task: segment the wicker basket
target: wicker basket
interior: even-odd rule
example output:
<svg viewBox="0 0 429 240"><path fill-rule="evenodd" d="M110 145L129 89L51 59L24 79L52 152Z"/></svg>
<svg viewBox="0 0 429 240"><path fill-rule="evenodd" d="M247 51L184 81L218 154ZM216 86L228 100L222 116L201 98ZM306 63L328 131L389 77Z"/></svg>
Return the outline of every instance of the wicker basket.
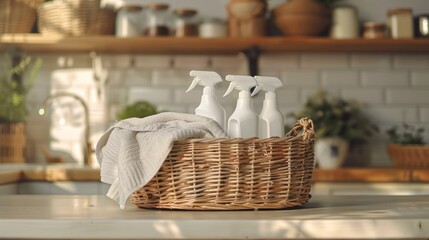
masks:
<svg viewBox="0 0 429 240"><path fill-rule="evenodd" d="M38 23L40 33L50 35L67 35L71 36L94 35L109 35L114 34L115 18L115 13L110 10L100 8L100 0L56 0L51 2L47 2L41 5L38 9L39 19Z"/></svg>
<svg viewBox="0 0 429 240"><path fill-rule="evenodd" d="M24 151L26 142L25 123L16 123L14 124L0 124L0 163L25 163L24 155Z"/></svg>
<svg viewBox="0 0 429 240"><path fill-rule="evenodd" d="M394 144L389 144L387 148L389 155L393 162L395 167L408 168L429 168L429 146L410 145L410 146Z"/></svg>
<svg viewBox="0 0 429 240"><path fill-rule="evenodd" d="M0 33L30 33L35 22L37 13L36 8L38 4L43 2L45 0L0 0Z"/></svg>
<svg viewBox="0 0 429 240"><path fill-rule="evenodd" d="M310 198L311 183L314 164L314 128L311 120L301 119L285 138L249 139L192 139L175 142L172 150L157 174L147 185L132 194L131 202L142 208L180 209L185 210L228 210L251 209L279 209L300 206L306 203Z"/></svg>

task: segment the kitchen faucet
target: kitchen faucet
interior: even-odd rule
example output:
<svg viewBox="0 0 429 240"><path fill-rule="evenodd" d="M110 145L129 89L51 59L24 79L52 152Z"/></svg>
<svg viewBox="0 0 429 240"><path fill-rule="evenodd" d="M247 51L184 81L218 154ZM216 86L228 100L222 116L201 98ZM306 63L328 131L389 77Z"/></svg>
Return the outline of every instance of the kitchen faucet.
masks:
<svg viewBox="0 0 429 240"><path fill-rule="evenodd" d="M89 112L88 107L84 100L82 98L75 94L67 92L59 92L49 96L45 99L43 104L41 108L39 110L39 114L43 116L45 113L45 108L47 108L52 102L55 98L67 97L71 97L79 101L83 107L84 108L85 116L85 133L84 131L85 137L85 142L83 146L84 165L91 166L92 164L92 150L90 140L90 127Z"/></svg>

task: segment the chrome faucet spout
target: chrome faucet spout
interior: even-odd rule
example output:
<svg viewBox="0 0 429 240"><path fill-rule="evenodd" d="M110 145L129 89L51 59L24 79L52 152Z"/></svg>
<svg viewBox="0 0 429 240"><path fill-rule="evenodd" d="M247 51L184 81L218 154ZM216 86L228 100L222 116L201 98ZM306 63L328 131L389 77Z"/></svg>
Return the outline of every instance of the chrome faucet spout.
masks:
<svg viewBox="0 0 429 240"><path fill-rule="evenodd" d="M83 153L84 165L89 165L89 166L93 163L91 162L92 150L90 140L90 127L89 110L87 105L85 101L79 96L75 94L67 92L59 92L54 94L47 97L44 101L42 106L39 110L39 115L44 115L45 113L45 109L50 106L50 105L54 99L64 97L70 97L75 99L76 100L83 106L84 112L85 129L84 134L85 142L83 146Z"/></svg>

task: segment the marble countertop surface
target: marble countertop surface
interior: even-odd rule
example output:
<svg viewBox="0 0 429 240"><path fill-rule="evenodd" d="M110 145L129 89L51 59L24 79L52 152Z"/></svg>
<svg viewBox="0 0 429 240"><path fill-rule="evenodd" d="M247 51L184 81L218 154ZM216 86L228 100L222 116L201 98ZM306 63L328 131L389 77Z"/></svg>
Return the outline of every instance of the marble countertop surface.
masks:
<svg viewBox="0 0 429 240"><path fill-rule="evenodd" d="M123 211L111 200L104 196L16 195L0 195L0 238L71 239L273 239L336 238L347 239L358 238L362 239L387 238L403 239L408 238L429 238L429 196L385 197L363 196L341 197L314 197L305 207L283 210L237 211L186 211L141 209L129 204Z"/></svg>

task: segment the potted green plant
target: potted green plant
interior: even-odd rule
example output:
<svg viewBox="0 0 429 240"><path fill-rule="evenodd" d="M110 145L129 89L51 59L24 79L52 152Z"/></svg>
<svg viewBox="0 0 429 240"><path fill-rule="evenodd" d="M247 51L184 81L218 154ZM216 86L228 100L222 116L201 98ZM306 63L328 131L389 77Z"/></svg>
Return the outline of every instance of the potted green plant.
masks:
<svg viewBox="0 0 429 240"><path fill-rule="evenodd" d="M329 96L325 91L319 91L308 98L303 109L295 113L291 113L290 116L296 119L307 117L313 120L315 127L315 131L317 139L315 145L315 158L320 168L336 168L341 166L347 156L350 141L355 140L361 140L365 139L375 131L377 131L377 127L370 122L361 112L362 103L352 100L345 100L341 98Z"/></svg>
<svg viewBox="0 0 429 240"><path fill-rule="evenodd" d="M116 118L119 120L135 117L141 118L156 114L158 113L156 107L150 103L146 101L139 101L134 103L127 105L124 107L117 113Z"/></svg>
<svg viewBox="0 0 429 240"><path fill-rule="evenodd" d="M413 126L405 123L399 126L394 126L386 131L391 143L387 145L387 150L389 154L391 159L396 167L415 168L425 168L429 167L429 146L425 145L423 134L425 130L421 127Z"/></svg>
<svg viewBox="0 0 429 240"><path fill-rule="evenodd" d="M26 142L25 123L29 113L27 106L27 95L33 85L37 71L40 68L41 62L40 60L32 61L31 57L25 57L20 60L19 61L17 56L12 56L6 53L2 56L0 70L0 163L9 162L20 163L25 162L24 155L24 150ZM24 80L23 73L29 69L29 73Z"/></svg>

